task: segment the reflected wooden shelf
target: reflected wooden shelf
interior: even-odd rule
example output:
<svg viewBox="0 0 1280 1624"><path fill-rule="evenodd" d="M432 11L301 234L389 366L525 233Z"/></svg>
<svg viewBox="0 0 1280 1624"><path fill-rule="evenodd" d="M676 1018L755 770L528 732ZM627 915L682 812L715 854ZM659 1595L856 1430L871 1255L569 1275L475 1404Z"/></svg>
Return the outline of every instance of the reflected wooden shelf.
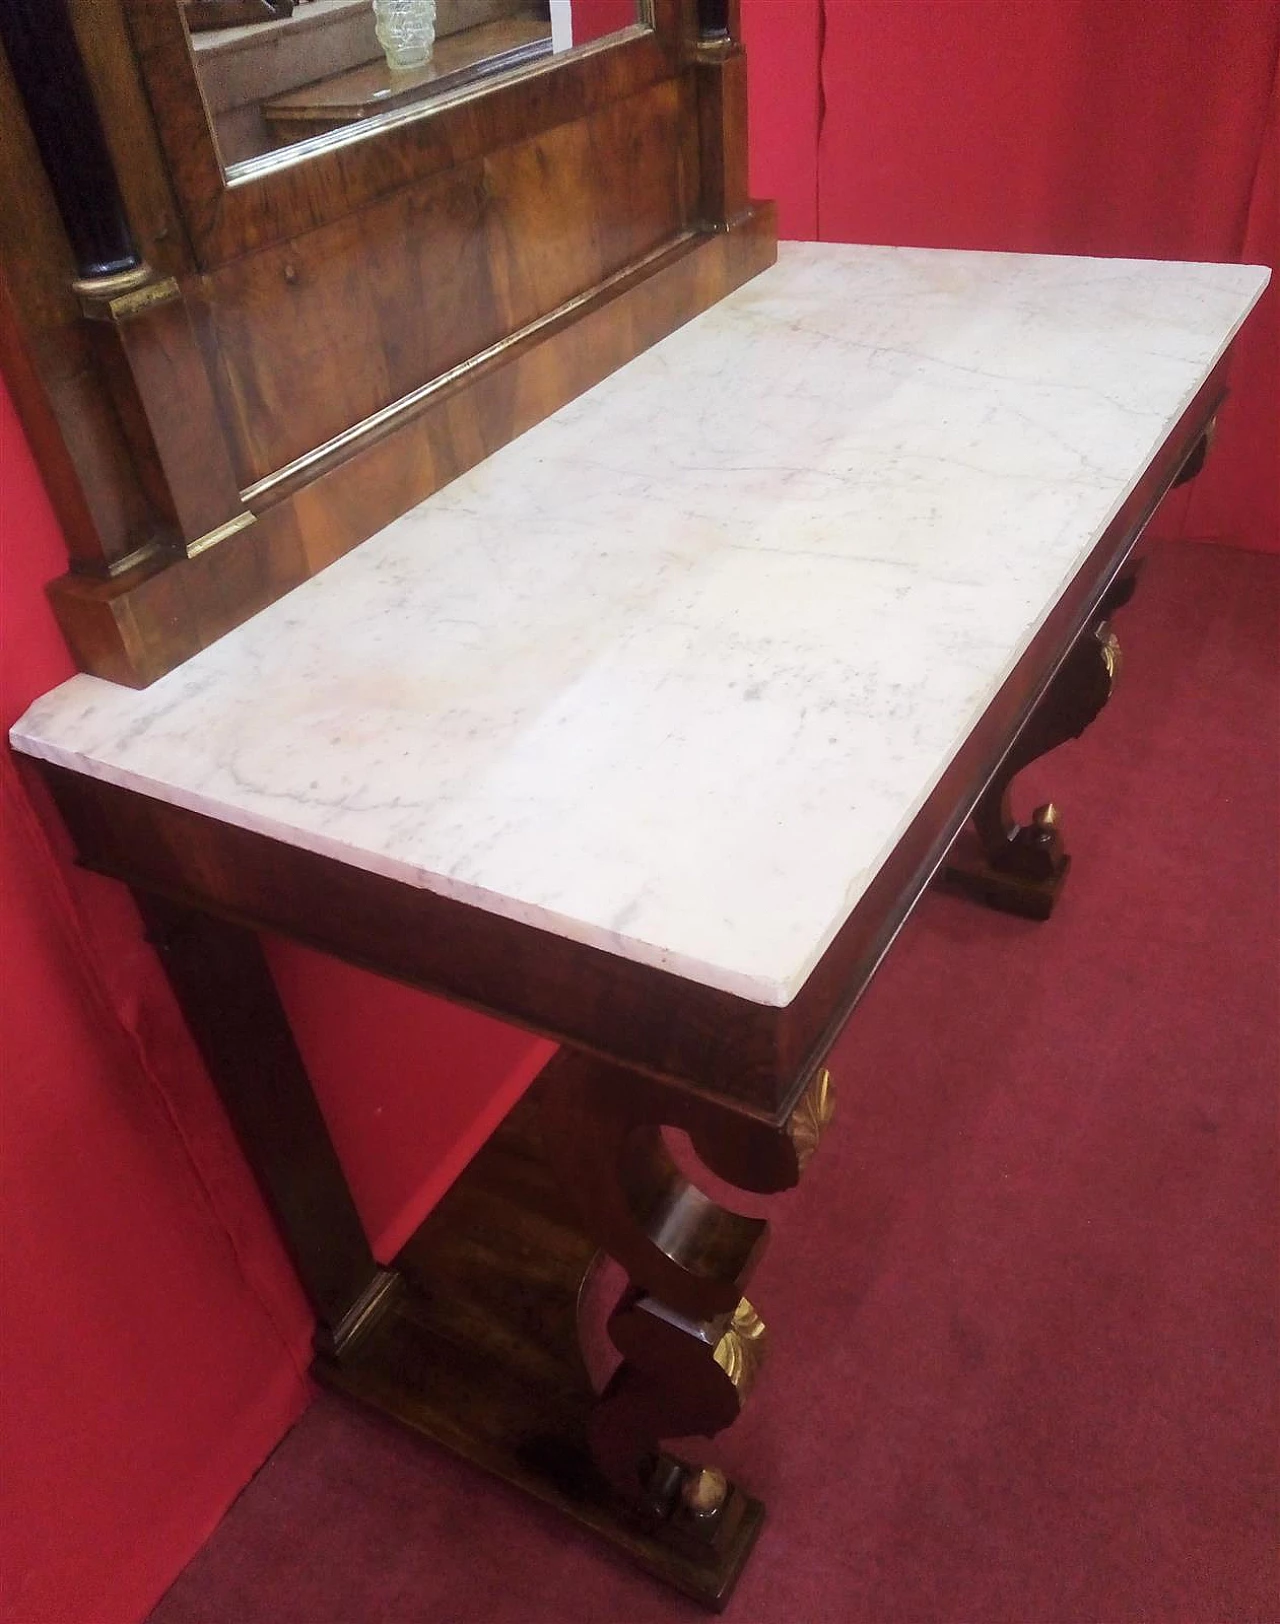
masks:
<svg viewBox="0 0 1280 1624"><path fill-rule="evenodd" d="M438 40L430 63L404 72L391 69L384 59L366 63L261 103L261 114L277 147L335 130L442 93L477 78L486 78L549 55L552 49L550 20L531 11L524 14L487 23Z"/></svg>

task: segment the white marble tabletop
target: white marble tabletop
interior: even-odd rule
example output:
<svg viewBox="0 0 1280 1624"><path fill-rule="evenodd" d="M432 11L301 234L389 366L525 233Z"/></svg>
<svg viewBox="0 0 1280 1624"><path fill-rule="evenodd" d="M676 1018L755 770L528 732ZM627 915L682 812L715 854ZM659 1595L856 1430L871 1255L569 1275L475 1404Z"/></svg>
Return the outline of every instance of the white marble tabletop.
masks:
<svg viewBox="0 0 1280 1624"><path fill-rule="evenodd" d="M1239 327L1268 277L1257 268L786 244L777 265L144 692L79 675L36 703L11 733L18 750L770 1006L790 1001Z"/></svg>

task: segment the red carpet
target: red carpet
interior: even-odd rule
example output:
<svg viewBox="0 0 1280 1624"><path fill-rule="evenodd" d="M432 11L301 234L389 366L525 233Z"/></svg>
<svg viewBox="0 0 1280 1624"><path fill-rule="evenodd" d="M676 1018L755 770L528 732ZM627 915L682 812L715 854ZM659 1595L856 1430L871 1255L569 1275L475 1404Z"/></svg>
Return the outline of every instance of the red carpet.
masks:
<svg viewBox="0 0 1280 1624"><path fill-rule="evenodd" d="M1205 1624L1276 1619L1277 1235L1276 1081L1280 1074L1277 884L1280 760L1276 707L1277 558L1185 545L1159 549L1120 628L1128 659L1120 692L1090 734L1036 769L1030 797L1059 802L1075 864L1057 917L1045 926L1019 922L937 893L924 901L834 1056L839 1115L801 1190L778 1206L774 1244L751 1293L773 1329L771 1362L746 1414L718 1453L771 1507L764 1534L728 1616L754 1624L1192 1621ZM389 1624L695 1620L699 1610L635 1572L584 1533L437 1450L327 1396L316 1402L153 1614L151 1624Z"/></svg>

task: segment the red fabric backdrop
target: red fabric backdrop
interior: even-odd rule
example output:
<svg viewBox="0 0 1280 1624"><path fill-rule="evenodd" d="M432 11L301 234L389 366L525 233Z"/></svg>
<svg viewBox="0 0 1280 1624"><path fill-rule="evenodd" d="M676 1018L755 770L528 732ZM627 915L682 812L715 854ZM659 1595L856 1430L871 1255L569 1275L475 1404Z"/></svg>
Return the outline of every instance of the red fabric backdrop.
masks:
<svg viewBox="0 0 1280 1624"><path fill-rule="evenodd" d="M3 1047L0 1215L5 1313L0 1345L4 1505L0 1606L15 1624L95 1624L138 1616L304 1402L307 1311L123 893L70 869L56 824L39 820L7 749L0 760L0 999ZM73 670L42 597L42 583L62 568L65 551L6 393L0 392L0 541L3 551L0 717L6 729L30 698Z"/></svg>
<svg viewBox="0 0 1280 1624"><path fill-rule="evenodd" d="M24 796L8 758L2 776L4 1155L4 1616L17 1624L104 1624L137 1618L198 1543L305 1399L306 1311L128 903L113 887L72 870L54 821ZM1275 86L1280 13L1270 2L1204 8L1197 0L825 0L742 0L751 59L754 187L780 199L786 235L1063 251L1273 260L1276 240ZM548 1052L525 1036L275 943L272 963L377 1249L388 1256L471 1146ZM7 727L27 701L71 671L40 589L63 565L55 524L6 396L0 396L0 545L4 618L0 718ZM1275 295L1242 344L1230 416L1209 470L1163 521L1192 533L1276 546Z"/></svg>
<svg viewBox="0 0 1280 1624"><path fill-rule="evenodd" d="M635 0L572 0L572 36L575 47L601 38L635 23L637 14Z"/></svg>
<svg viewBox="0 0 1280 1624"><path fill-rule="evenodd" d="M1237 0L1210 7L1187 0L764 0L743 0L755 122L752 180L759 195L779 197L783 235L800 238L1078 254L1250 261L1274 266L1278 256L1277 59L1280 52L1280 6L1273 0ZM1158 522L1161 531L1280 549L1280 289L1272 286L1240 341L1218 442L1205 477L1172 501Z"/></svg>

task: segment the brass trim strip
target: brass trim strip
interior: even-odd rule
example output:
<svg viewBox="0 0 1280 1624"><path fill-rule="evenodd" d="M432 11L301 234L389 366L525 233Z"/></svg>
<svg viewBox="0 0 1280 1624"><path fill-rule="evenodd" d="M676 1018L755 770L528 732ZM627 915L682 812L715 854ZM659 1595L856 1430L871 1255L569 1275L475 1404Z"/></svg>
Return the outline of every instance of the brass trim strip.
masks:
<svg viewBox="0 0 1280 1624"><path fill-rule="evenodd" d="M254 512L244 511L200 537L186 544L186 556L190 561L236 533L253 524L257 520Z"/></svg>
<svg viewBox="0 0 1280 1624"><path fill-rule="evenodd" d="M149 281L154 274L150 266L144 261L129 270L98 276L72 279L71 289L80 296L104 300L140 286Z"/></svg>
<svg viewBox="0 0 1280 1624"><path fill-rule="evenodd" d="M423 406L469 376L479 374L486 365L579 313L591 302L605 298L615 288L664 259L673 258L687 245L708 235L705 231L687 230L636 261L632 261L611 276L446 371L287 464L240 490L240 498L248 506L260 506L282 487L314 471L341 452L415 414Z"/></svg>
<svg viewBox="0 0 1280 1624"><path fill-rule="evenodd" d="M106 567L108 579L114 579L171 552L167 542L152 540L144 543L124 555L108 561ZM78 569L73 565L71 573L82 575L87 578L101 578L97 569Z"/></svg>
<svg viewBox="0 0 1280 1624"><path fill-rule="evenodd" d="M150 309L182 297L179 285L175 278L167 276L113 296L104 296L102 292L81 291L81 309L86 317L97 320L109 320L116 323L127 321Z"/></svg>
<svg viewBox="0 0 1280 1624"><path fill-rule="evenodd" d="M176 279L170 276L118 296L107 303L113 320L120 321L129 319L154 306L180 298L180 290Z"/></svg>

